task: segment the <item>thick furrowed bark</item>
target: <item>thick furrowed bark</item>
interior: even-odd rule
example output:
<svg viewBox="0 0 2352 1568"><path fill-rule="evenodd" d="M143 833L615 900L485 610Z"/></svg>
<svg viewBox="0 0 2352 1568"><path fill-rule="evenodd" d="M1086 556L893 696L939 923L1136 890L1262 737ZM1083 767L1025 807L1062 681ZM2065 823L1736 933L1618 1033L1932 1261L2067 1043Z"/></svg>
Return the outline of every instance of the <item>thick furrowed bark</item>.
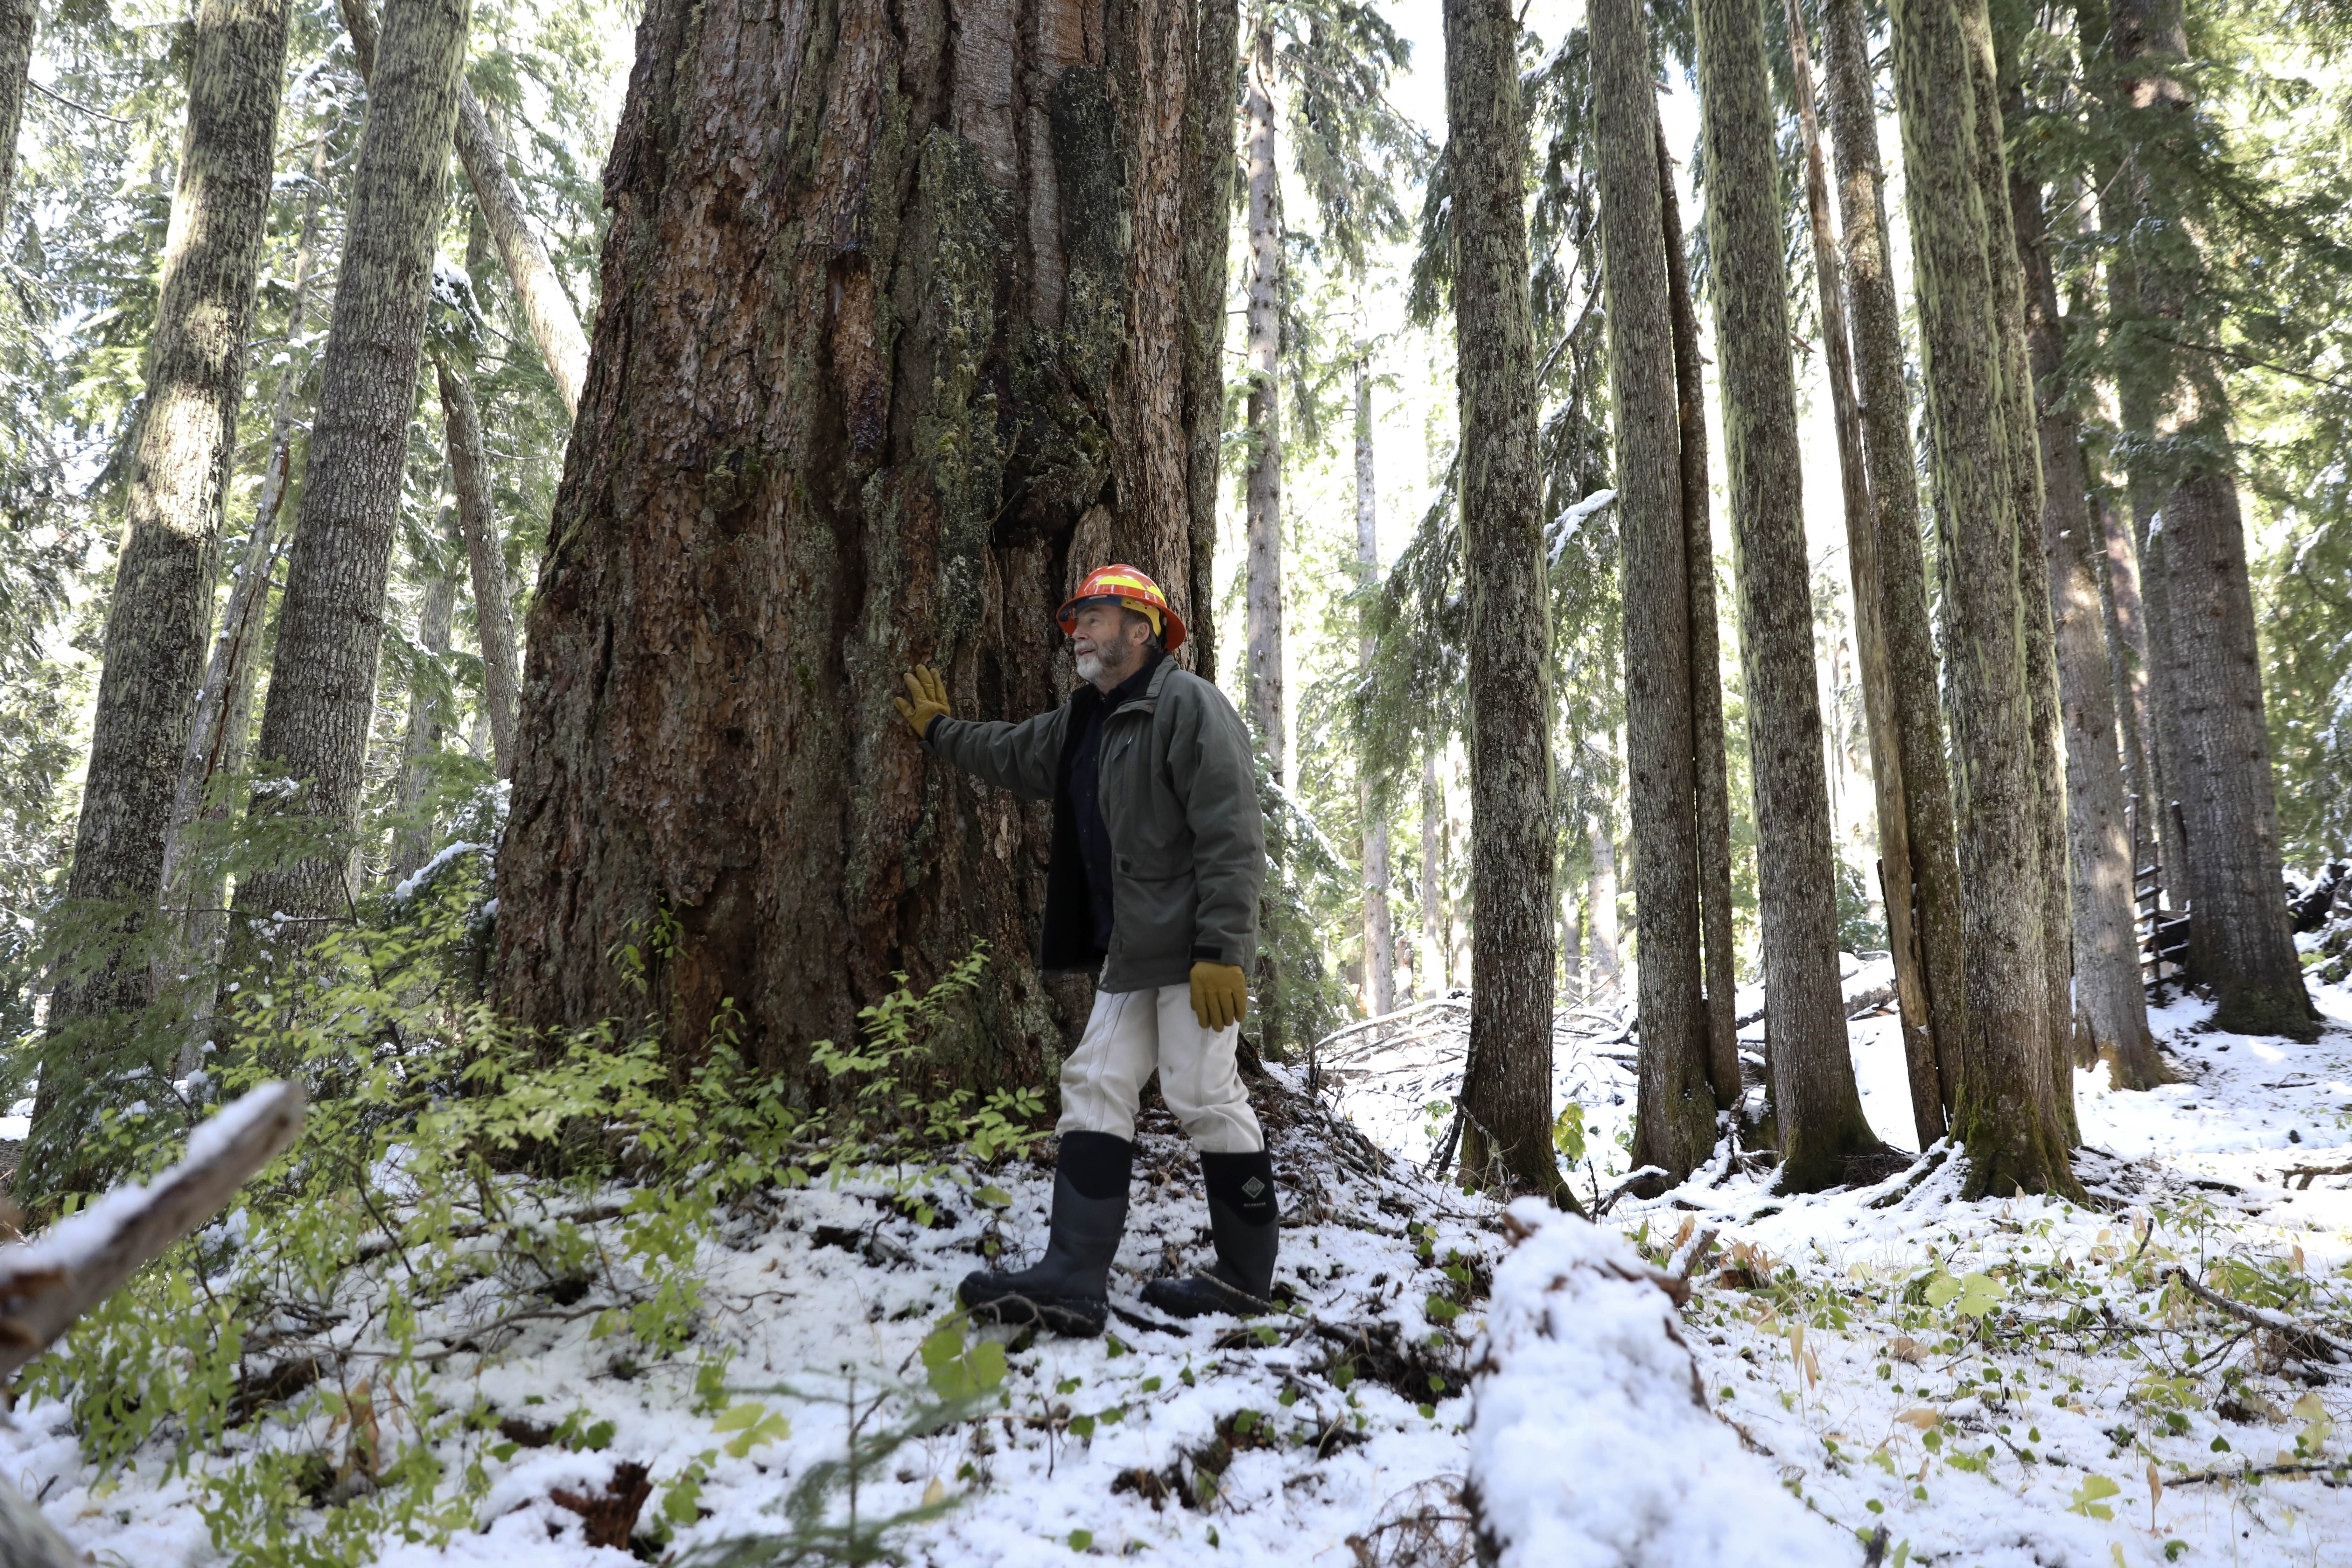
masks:
<svg viewBox="0 0 2352 1568"><path fill-rule="evenodd" d="M1977 105L1961 0L1900 0L1894 10L1895 77L1902 122L1930 419L1935 437L1947 648L1951 662L1958 837L1965 885L1967 1014L1954 1131L1967 1148L1971 1194L2078 1190L2050 1115L2037 794L2032 770L2033 739L2019 601L2019 532L2004 425L2010 416L1990 266L1984 194L1975 165Z"/></svg>
<svg viewBox="0 0 2352 1568"><path fill-rule="evenodd" d="M1716 270L1715 306L1755 785L1759 846L1758 870L1772 1094L1782 1153L1780 1190L1811 1192L1842 1182L1846 1156L1879 1145L1863 1114L1849 1055L1838 969L1833 855L1814 662L1808 558L1803 535L1801 468L1761 12L1741 0L1702 0L1694 7L1707 174L1706 223Z"/></svg>
<svg viewBox="0 0 2352 1568"><path fill-rule="evenodd" d="M1827 177L1822 155L1805 26L1798 0L1787 0L1786 11L1807 167L1807 200L1839 458L1857 647L1871 754L1883 888L1917 1143L1924 1150L1943 1134L1945 1123L1926 978L1907 891L1913 883L1901 739L1895 717L1893 667L1888 662L1877 539L1877 516L1866 467L1865 442L1855 389L1845 292L1832 230Z"/></svg>
<svg viewBox="0 0 2352 1568"><path fill-rule="evenodd" d="M469 16L467 0L398 0L389 8L372 83L370 111L352 178L350 215L256 761L278 787L256 786L255 816L283 818L304 830L311 851L291 864L259 873L239 885L236 908L243 917L290 916L311 926L348 914L354 894L356 837L409 418L414 405L437 231L446 207L449 145Z"/></svg>
<svg viewBox="0 0 2352 1568"><path fill-rule="evenodd" d="M1549 596L1539 520L1535 365L1524 212L1525 127L1517 91L1516 12L1507 0L1446 0L1444 10L1448 121L1455 184L1453 217L1458 249L1455 303L1465 566L1469 597L1469 685L1472 816L1473 1009L1465 1100L1479 1166L1572 1205L1551 1148L1551 1012L1554 968Z"/></svg>
<svg viewBox="0 0 2352 1568"><path fill-rule="evenodd" d="M1671 303L1681 452L1680 474L1689 603L1690 658L1701 930L1703 934L1708 1070L1717 1110L1731 1110L1744 1095L1737 1042L1736 973L1727 763L1721 676L1720 636L1711 524L1702 353L1669 153L1652 104L1668 288Z"/></svg>
<svg viewBox="0 0 2352 1568"><path fill-rule="evenodd" d="M1963 907L1924 563L1903 348L1901 309L1887 250L1887 226L1868 46L1859 0L1828 0L1823 8L1824 58L1830 119L1836 160L1860 410L1874 509L1882 619L1902 778L1911 885L1886 887L1885 897L1907 902L1912 913L1941 1109L1932 1124L1940 1137L1957 1101L1966 1016ZM1925 1109L1915 1082L1915 1122Z"/></svg>
<svg viewBox="0 0 2352 1568"><path fill-rule="evenodd" d="M1636 0L1594 0L1590 11L1600 205L1622 566L1622 631L1639 969L1640 1050L1633 1165L1656 1164L1679 1182L1706 1159L1714 1145L1715 1109L1703 984L1686 521L1682 487L1682 437L1649 39Z"/></svg>
<svg viewBox="0 0 2352 1568"><path fill-rule="evenodd" d="M496 768L501 777L511 776L515 735L518 672L511 605L499 528L492 503L483 432L467 366L451 352L435 353L436 381L445 419L445 437L460 526L467 552L484 669L485 696Z"/></svg>
<svg viewBox="0 0 2352 1568"><path fill-rule="evenodd" d="M605 180L611 213L590 372L530 621L509 838L499 858L499 968L509 1004L526 1026L563 1028L620 1016L656 1030L675 1061L695 1060L721 1024L751 1061L797 1076L814 1040L854 1038L859 1012L906 984L921 989L984 940L992 953L972 1029L940 1045L941 1074L972 1084L1036 1081L1065 1036L1033 957L1051 813L929 762L888 704L908 665L937 666L961 716L1022 720L1063 700L1070 675L1052 612L1085 567L1123 560L1152 574L1192 628L1210 608L1193 598L1196 416L1217 404L1188 377L1209 324L1184 270L1192 225L1226 216L1190 209L1208 145L1230 132L1230 101L1195 91L1203 30L1189 5L1049 3L1027 9L925 0L857 0L837 12L714 0L654 0ZM605 955L658 917L677 931L639 992Z"/></svg>

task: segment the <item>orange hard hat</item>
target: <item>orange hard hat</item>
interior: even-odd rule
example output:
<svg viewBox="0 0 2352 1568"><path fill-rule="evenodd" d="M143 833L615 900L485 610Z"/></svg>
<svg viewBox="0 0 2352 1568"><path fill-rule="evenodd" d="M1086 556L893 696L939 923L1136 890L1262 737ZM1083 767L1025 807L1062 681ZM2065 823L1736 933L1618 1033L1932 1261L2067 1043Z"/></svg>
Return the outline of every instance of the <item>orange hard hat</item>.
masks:
<svg viewBox="0 0 2352 1568"><path fill-rule="evenodd" d="M1163 647L1171 651L1181 646L1186 636L1185 625L1169 605L1162 591L1150 576L1130 565L1112 564L1092 571L1057 612L1057 622L1066 634L1073 629L1078 610L1090 603L1117 602L1147 616L1161 637Z"/></svg>

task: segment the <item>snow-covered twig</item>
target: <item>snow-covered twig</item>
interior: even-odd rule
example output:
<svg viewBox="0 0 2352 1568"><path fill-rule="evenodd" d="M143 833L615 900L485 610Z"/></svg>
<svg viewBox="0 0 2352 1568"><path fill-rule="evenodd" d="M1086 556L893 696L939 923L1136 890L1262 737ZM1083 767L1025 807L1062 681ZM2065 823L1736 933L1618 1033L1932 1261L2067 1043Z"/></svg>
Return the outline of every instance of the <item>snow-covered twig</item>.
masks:
<svg viewBox="0 0 2352 1568"><path fill-rule="evenodd" d="M300 1084L283 1080L255 1089L195 1131L184 1158L149 1184L118 1187L30 1242L0 1249L0 1379L5 1379L39 1354L79 1317L121 1287L140 1268L203 1226L229 1203L242 1184L293 1142L303 1122L304 1097Z"/></svg>
<svg viewBox="0 0 2352 1568"><path fill-rule="evenodd" d="M2231 1317L2284 1336L2298 1353L2307 1357L2315 1356L2339 1366L2352 1366L2352 1346L2345 1345L2318 1330L2275 1310L2236 1301L2200 1284L2183 1268L2175 1265L2161 1277L2178 1281L2190 1295Z"/></svg>

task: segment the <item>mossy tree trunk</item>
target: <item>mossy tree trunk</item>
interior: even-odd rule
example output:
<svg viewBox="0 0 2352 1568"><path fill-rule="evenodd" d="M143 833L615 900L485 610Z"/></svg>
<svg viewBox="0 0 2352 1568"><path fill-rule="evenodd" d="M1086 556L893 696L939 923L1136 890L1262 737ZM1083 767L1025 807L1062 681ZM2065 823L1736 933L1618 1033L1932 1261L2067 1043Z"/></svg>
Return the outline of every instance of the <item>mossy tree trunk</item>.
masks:
<svg viewBox="0 0 2352 1568"><path fill-rule="evenodd" d="M1538 510L1537 394L1524 199L1527 132L1518 91L1517 10L1509 0L1444 0L1444 16L1448 126L1454 184L1452 216L1456 244L1455 305L1464 537L1469 612L1467 671L1472 808L1470 899L1475 919L1465 1163L1571 1205L1551 1143L1551 1039L1555 957L1549 594Z"/></svg>
<svg viewBox="0 0 2352 1568"><path fill-rule="evenodd" d="M525 1026L558 1028L619 1017L657 1030L676 1061L695 1060L721 1026L752 1062L794 1073L814 1040L853 1038L859 1011L906 983L923 988L984 939L992 952L979 1021L988 1045L943 1063L970 1081L1036 1081L1064 1034L1033 961L1051 816L929 761L888 704L909 664L938 667L961 715L1021 720L1062 701L1072 676L1053 610L1085 567L1123 560L1154 575L1190 626L1205 626L1209 606L1192 599L1198 430L1219 398L1196 384L1203 300L1183 271L1201 223L1224 233L1223 193L1204 203L1204 139L1231 150L1230 52L1202 68L1202 15L1180 0L1005 5L857 0L842 10L748 8L735 0L653 0L605 180L611 219L588 379L530 619L511 817L499 861L499 967L508 1004ZM608 955L660 927L643 991Z"/></svg>
<svg viewBox="0 0 2352 1568"><path fill-rule="evenodd" d="M1979 111L1974 121L1975 169L1986 217L1986 243L2000 352L2003 409L1999 433L2019 536L2016 556L2020 613L2032 747L2031 763L2043 992L2044 1063L2052 1087L2051 1111L2066 1145L2080 1141L2075 1121L2072 1050L2072 928L2064 786L2064 742L2061 721L2053 628L2040 525L2045 499L2038 417L2027 335L2026 304L2003 137L2003 96L2015 74L2020 26L2006 12L2002 32L1996 36L1986 0L1971 0L1962 16L1972 90Z"/></svg>
<svg viewBox="0 0 2352 1568"><path fill-rule="evenodd" d="M2078 1190L2052 1102L2032 721L2020 601L2020 538L2007 430L2011 413L1992 278L1985 193L1977 173L1978 115L1999 111L1977 100L1969 52L1974 39L1964 0L1898 0L1893 10L1896 93L1901 116L1929 416L1934 435L1946 637L1952 690L1956 815L1966 919L1966 1021L1954 1130L1970 1162L1968 1189L1972 1194Z"/></svg>
<svg viewBox="0 0 2352 1568"><path fill-rule="evenodd" d="M18 136L37 18L37 7L33 0L0 0L0 213L4 213L13 186Z"/></svg>
<svg viewBox="0 0 2352 1568"><path fill-rule="evenodd" d="M1861 0L1826 0L1822 12L1827 97L1839 187L1843 256L1852 314L1856 382L1875 525L1874 541L1912 881L1884 891L1910 904L1942 1110L1933 1124L1940 1137L1956 1105L1966 1016L1964 910L1922 541L1915 455L1902 336L1902 309L1889 255L1884 178L1877 141L1874 83Z"/></svg>
<svg viewBox="0 0 2352 1568"><path fill-rule="evenodd" d="M1694 6L1715 309L1758 822L1758 869L1771 1090L1781 1152L1780 1191L1814 1191L1843 1181L1845 1157L1879 1146L1863 1113L1848 1047L1837 954L1834 863L1818 695L1779 195L1761 10L1749 0L1701 0Z"/></svg>
<svg viewBox="0 0 2352 1568"><path fill-rule="evenodd" d="M1785 8L1806 164L1806 191L1816 282L1838 453L1858 657L1871 756L1882 884L1916 1134L1922 1150L1943 1135L1945 1121L1927 976L1908 890L1914 883L1901 737L1895 712L1895 671L1888 657L1876 509L1872 493L1861 410L1853 379L1853 353L1844 283L1832 228L1828 179L1821 147L1805 25L1798 0L1788 0Z"/></svg>
<svg viewBox="0 0 2352 1568"><path fill-rule="evenodd" d="M207 0L195 17L186 123L145 365L145 397L126 467L124 529L108 613L88 768L58 931L72 956L47 1013L53 1026L110 1018L118 1030L153 997L149 957L171 941L155 921L178 783L203 676L218 572L222 512L243 395L250 316L275 173L276 132L291 14L285 0ZM41 1081L29 1192L61 1174L87 1116L77 1060L120 1048L95 1041L56 1053ZM174 1047L161 1047L160 1071L177 1057Z"/></svg>
<svg viewBox="0 0 2352 1568"><path fill-rule="evenodd" d="M506 167L505 153L469 84L460 82L453 140L473 193L487 237L499 252L525 325L569 414L576 416L589 350L577 313L530 222L520 191ZM377 29L372 0L339 0L363 82L373 70Z"/></svg>
<svg viewBox="0 0 2352 1568"><path fill-rule="evenodd" d="M306 851L239 883L236 908L244 918L287 916L313 929L349 915L356 891L357 831L383 628L386 584L429 300L434 255L446 203L451 132L469 17L468 0L394 0L386 9L352 184L348 224L256 762L276 787L257 784L252 813L286 844Z"/></svg>
<svg viewBox="0 0 2352 1568"><path fill-rule="evenodd" d="M2126 351L2121 379L2136 384L2126 423L2135 454L2133 481L2156 502L2144 563L2160 717L2168 691L2173 718L2158 747L2180 815L2184 890L2190 911L2189 973L2216 997L2216 1028L2315 1039L2319 1020L2305 988L2282 890L2284 882L2261 672L2227 391L2212 357L2196 346L2212 329L2201 283L2203 238L2198 214L2172 172L2197 162L2191 142L2206 134L2179 67L2188 51L2181 0L2120 0L2113 6L2112 47L2134 216L2128 249L2138 298L2122 330Z"/></svg>
<svg viewBox="0 0 2352 1568"><path fill-rule="evenodd" d="M1736 970L1727 755L1721 674L1720 628L1712 532L1703 365L1700 336L1669 152L1652 103L1680 426L1680 476L1689 605L1690 659L1701 931L1703 935L1708 1068L1717 1110L1731 1110L1744 1095L1737 1041Z"/></svg>
<svg viewBox="0 0 2352 1568"><path fill-rule="evenodd" d="M1623 658L1636 924L1639 942L1637 1111L1631 1163L1661 1167L1677 1183L1707 1159L1715 1142L1715 1109L1703 978L1689 576L1674 320L1669 290L1651 45L1638 0L1593 0L1588 13L1592 60L1592 93L1622 556Z"/></svg>

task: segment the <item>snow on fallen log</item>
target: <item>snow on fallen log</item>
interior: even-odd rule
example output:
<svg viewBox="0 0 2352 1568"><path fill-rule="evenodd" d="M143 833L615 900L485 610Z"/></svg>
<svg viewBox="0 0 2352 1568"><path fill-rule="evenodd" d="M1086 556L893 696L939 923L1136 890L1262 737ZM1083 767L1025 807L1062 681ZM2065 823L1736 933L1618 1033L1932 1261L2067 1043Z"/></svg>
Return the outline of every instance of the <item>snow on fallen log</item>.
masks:
<svg viewBox="0 0 2352 1568"><path fill-rule="evenodd" d="M1517 1245L1495 1272L1487 1325L1481 1342L1469 1439L1469 1495L1480 1538L1481 1558L1507 1568L1680 1568L1692 1564L1738 1563L1745 1568L1817 1568L1859 1559L1854 1539L1813 1515L1783 1487L1770 1461L1745 1450L1732 1430L1710 1412L1675 1312L1690 1284L1646 1263L1622 1237L1528 1198L1507 1209L1504 1226Z"/></svg>
<svg viewBox="0 0 2352 1568"><path fill-rule="evenodd" d="M299 1083L279 1081L254 1089L195 1130L184 1157L147 1185L131 1184L111 1190L29 1242L0 1248L0 1384L47 1348L77 1319L120 1288L137 1269L211 1220L232 1199L242 1184L293 1142L302 1125L305 1100Z"/></svg>

